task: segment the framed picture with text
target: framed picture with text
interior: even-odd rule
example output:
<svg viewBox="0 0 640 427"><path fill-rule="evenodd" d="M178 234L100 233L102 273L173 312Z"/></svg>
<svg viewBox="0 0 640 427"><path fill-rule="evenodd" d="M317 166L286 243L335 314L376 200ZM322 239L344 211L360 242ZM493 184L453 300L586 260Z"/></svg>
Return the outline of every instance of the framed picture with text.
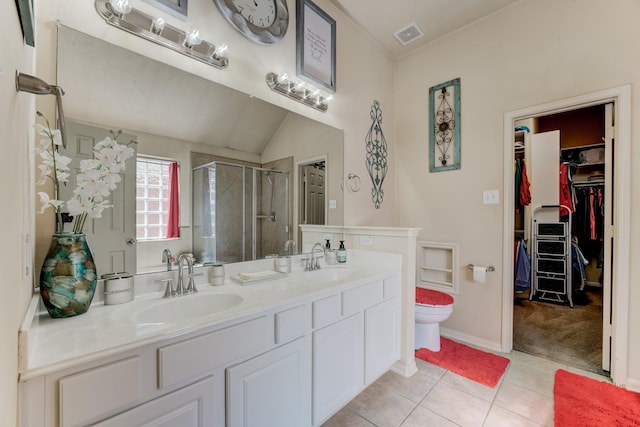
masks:
<svg viewBox="0 0 640 427"><path fill-rule="evenodd" d="M429 90L429 172L437 172L461 169L461 142L460 103L461 99L460 84L460 77L432 87Z"/></svg>
<svg viewBox="0 0 640 427"><path fill-rule="evenodd" d="M145 2L150 4L157 8L166 12L180 19L185 20L188 15L188 0L144 0Z"/></svg>
<svg viewBox="0 0 640 427"><path fill-rule="evenodd" d="M297 74L332 92L336 92L336 21L310 0L297 0L297 30L296 34L297 54Z"/></svg>

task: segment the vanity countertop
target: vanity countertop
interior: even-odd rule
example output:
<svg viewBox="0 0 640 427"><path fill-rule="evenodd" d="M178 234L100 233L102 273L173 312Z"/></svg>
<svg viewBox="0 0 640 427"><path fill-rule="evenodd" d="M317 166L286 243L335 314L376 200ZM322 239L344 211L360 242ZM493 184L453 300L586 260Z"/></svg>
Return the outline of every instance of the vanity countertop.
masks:
<svg viewBox="0 0 640 427"><path fill-rule="evenodd" d="M308 302L334 292L338 288L347 288L361 283L401 272L402 260L399 254L350 250L348 263L344 265L326 266L317 271L305 272L295 262L292 272L277 279L249 285L239 285L228 278L240 272L255 272L264 270L271 260L263 260L227 265L225 285L220 286L198 285L199 293L170 299L162 299L163 292L148 292L137 295L133 302L116 305L93 304L87 313L67 319L54 319L40 309L39 295L34 295L19 334L20 381L144 345L212 327L221 327L255 316L272 309L301 302ZM222 297L230 294L242 297L242 302L229 308L209 314L182 318L171 313L173 304L200 298L214 299L218 293ZM155 316L145 317L142 313L152 312Z"/></svg>

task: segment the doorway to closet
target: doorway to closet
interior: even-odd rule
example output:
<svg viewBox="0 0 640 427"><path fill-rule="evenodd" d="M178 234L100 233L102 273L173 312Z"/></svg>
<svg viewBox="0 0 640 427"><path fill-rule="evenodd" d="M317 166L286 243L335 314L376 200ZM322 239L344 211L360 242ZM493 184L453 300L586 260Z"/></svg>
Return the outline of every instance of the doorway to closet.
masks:
<svg viewBox="0 0 640 427"><path fill-rule="evenodd" d="M611 238L610 227L605 231L605 224L611 224L611 184L614 140L613 103L604 103L582 108L523 119L516 122L514 144L515 173L514 182L514 248L515 252L513 322L513 345L514 349L601 374L606 374L610 369L610 330L608 321L611 317Z"/></svg>
<svg viewBox="0 0 640 427"><path fill-rule="evenodd" d="M514 177L513 173L514 157L515 123L520 120L544 116L602 104L613 103L613 116L615 120L615 133L610 137L615 139L615 149L612 153L612 162L616 165L612 170L610 198L612 202L611 223L606 225L611 234L611 266L609 274L604 275L609 278L611 284L609 304L603 301L603 308L610 307L610 317L603 319L603 333L610 334L610 339L604 341L610 342L610 375L614 384L623 385L628 383L629 320L630 314L630 259L631 202L631 85L625 85L599 91L515 110L505 112L504 119L503 186L504 190L503 219L502 271L503 283L501 348L505 352L510 352L513 348L514 270Z"/></svg>

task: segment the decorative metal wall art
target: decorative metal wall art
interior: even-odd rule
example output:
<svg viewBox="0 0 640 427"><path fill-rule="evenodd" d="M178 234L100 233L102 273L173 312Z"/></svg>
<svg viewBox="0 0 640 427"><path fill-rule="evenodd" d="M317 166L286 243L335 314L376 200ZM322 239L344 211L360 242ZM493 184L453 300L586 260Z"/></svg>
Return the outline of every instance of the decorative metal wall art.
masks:
<svg viewBox="0 0 640 427"><path fill-rule="evenodd" d="M373 187L371 191L372 200L376 209L380 209L384 194L382 187L388 169L387 160L387 144L382 129L382 113L379 102L375 100L371 108L370 114L372 121L371 125L366 137L366 163Z"/></svg>
<svg viewBox="0 0 640 427"><path fill-rule="evenodd" d="M430 172L436 172L459 169L461 165L460 158L461 151L460 146L460 78L459 78L429 88L429 106L430 112L429 123L430 127L429 158Z"/></svg>

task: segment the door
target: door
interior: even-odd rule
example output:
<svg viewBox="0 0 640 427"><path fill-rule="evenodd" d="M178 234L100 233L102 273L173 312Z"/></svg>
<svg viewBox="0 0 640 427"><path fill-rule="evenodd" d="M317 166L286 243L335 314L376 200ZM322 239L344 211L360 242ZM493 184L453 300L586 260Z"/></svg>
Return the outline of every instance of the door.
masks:
<svg viewBox="0 0 640 427"><path fill-rule="evenodd" d="M311 403L310 389L311 385L311 359L309 353L309 337L302 337L297 340L227 369L227 426L250 427L298 427L311 425L310 411Z"/></svg>
<svg viewBox="0 0 640 427"><path fill-rule="evenodd" d="M302 200L303 208L303 213L301 216L301 223L306 224L325 224L325 170L318 168L313 164L302 166L303 184Z"/></svg>
<svg viewBox="0 0 640 427"><path fill-rule="evenodd" d="M400 301L396 298L392 298L366 310L365 315L365 384L370 384L378 378L388 370L390 366L400 358ZM399 287L400 278L394 278L398 283L398 289Z"/></svg>
<svg viewBox="0 0 640 427"><path fill-rule="evenodd" d="M363 316L359 313L321 329L313 332L313 404L313 424L318 425L346 404L361 390L364 383L364 367L363 360L364 345L363 341L364 329Z"/></svg>
<svg viewBox="0 0 640 427"><path fill-rule="evenodd" d="M101 218L88 219L84 226L84 230L96 264L98 277L104 274L116 272L136 272L135 229L135 192L136 160L134 156L126 161L126 170L116 188L110 195L112 207L104 210ZM93 146L111 134L109 130L82 124L67 120L66 124L67 136L67 148L59 151L72 159L69 182L74 184L61 187L61 196L63 200L68 200L72 195L76 180L76 176L80 171L80 161L86 159L93 159ZM118 143L128 143L136 140L135 136L123 134L118 139ZM65 230L71 230L71 224L66 224ZM129 147L136 148L135 142Z"/></svg>
<svg viewBox="0 0 640 427"><path fill-rule="evenodd" d="M605 105L605 135L604 139L605 145L605 205L604 222L605 220L603 247L604 252L603 259L603 325L602 348L602 369L611 372L612 325L613 312L612 297L612 268L613 264L612 249L614 241L613 202L613 146L615 137L614 104L610 103Z"/></svg>
<svg viewBox="0 0 640 427"><path fill-rule="evenodd" d="M558 167L558 161L560 150L560 131L553 131L533 134L531 140L531 157L530 161L527 165L530 173L531 191L531 211L538 207L545 205L557 205L559 200ZM536 219L540 221L551 222L558 222L558 211L547 209L540 212Z"/></svg>

